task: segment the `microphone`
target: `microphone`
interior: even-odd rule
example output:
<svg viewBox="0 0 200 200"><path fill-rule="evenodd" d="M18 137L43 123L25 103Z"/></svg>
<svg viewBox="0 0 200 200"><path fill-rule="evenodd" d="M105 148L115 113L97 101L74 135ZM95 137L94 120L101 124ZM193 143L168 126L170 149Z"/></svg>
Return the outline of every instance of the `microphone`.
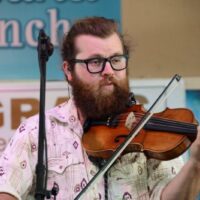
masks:
<svg viewBox="0 0 200 200"><path fill-rule="evenodd" d="M49 59L47 58L53 54L53 52L54 48L52 43L50 42L50 38L48 37L43 29L42 28L39 32L38 41L38 51L39 51L41 56L46 56L47 61Z"/></svg>

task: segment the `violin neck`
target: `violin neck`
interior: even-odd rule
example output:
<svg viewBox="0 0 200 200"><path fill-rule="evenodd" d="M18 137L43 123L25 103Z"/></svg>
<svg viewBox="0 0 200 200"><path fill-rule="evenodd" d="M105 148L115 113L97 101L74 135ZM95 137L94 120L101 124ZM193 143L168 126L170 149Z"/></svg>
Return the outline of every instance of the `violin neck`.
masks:
<svg viewBox="0 0 200 200"><path fill-rule="evenodd" d="M197 133L197 125L195 124L191 124L183 122L179 122L170 120L155 118L154 117L150 119L144 127L144 129L156 131L162 131L171 132L188 136L190 139L190 140L194 141L196 137Z"/></svg>

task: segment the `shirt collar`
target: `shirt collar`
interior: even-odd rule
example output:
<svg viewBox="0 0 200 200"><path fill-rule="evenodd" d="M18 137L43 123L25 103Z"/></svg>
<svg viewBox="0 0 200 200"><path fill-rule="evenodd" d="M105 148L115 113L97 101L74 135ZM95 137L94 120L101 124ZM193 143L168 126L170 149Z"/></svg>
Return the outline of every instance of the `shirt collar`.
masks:
<svg viewBox="0 0 200 200"><path fill-rule="evenodd" d="M54 118L59 121L65 123L69 123L67 122L71 123L74 119L74 121L79 121L77 111L77 109L74 102L73 98L70 98L68 101L61 104L50 110L49 109L49 114L51 118Z"/></svg>

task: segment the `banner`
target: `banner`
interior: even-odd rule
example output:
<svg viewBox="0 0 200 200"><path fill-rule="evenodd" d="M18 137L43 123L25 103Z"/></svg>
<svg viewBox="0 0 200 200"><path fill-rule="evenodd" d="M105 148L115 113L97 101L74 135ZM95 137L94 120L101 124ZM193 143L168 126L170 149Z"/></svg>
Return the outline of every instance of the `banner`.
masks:
<svg viewBox="0 0 200 200"><path fill-rule="evenodd" d="M48 61L47 70L47 80L63 80L64 78L61 70L60 45L63 34L67 32L74 21L82 17L95 16L102 16L114 19L120 23L120 0L4 0L0 0L0 72L0 80L8 80L12 79L19 80L39 79L39 73L37 51L37 42L39 31L40 29L44 29L47 35L49 36L54 47L54 52Z"/></svg>

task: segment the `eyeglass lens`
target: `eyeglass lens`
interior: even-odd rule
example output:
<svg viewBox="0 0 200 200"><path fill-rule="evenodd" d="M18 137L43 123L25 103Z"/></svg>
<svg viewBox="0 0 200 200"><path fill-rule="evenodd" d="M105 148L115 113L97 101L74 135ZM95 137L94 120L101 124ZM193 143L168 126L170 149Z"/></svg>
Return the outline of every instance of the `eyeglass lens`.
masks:
<svg viewBox="0 0 200 200"><path fill-rule="evenodd" d="M121 56L114 56L110 58L96 58L88 60L87 63L88 71L92 73L97 73L103 71L104 66L105 68L106 62L109 62L110 63L112 68L115 70L122 70L126 68L127 62L127 57L123 55L119 55Z"/></svg>

